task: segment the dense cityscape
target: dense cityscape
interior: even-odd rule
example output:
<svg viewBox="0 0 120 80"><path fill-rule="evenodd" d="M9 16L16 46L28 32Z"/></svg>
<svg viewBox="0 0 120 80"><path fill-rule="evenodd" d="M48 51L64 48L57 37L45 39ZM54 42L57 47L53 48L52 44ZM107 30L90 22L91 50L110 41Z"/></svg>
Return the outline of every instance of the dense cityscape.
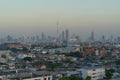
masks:
<svg viewBox="0 0 120 80"><path fill-rule="evenodd" d="M0 80L120 80L120 0L0 0Z"/></svg>
<svg viewBox="0 0 120 80"><path fill-rule="evenodd" d="M57 37L53 37L49 36L47 38L43 32L41 36L25 37L27 36L20 37L17 39L9 35L6 37L1 39L0 48L0 79L3 80L103 80L110 79L115 80L119 79L120 75L120 41L119 37L115 39L112 36L108 39L105 38L105 36L102 36L101 40L96 40L95 37L95 33L91 32L89 39L85 41L81 41L79 37L75 35L75 34L71 36L69 35L70 31L66 28L65 32L63 31L60 36L57 32Z"/></svg>

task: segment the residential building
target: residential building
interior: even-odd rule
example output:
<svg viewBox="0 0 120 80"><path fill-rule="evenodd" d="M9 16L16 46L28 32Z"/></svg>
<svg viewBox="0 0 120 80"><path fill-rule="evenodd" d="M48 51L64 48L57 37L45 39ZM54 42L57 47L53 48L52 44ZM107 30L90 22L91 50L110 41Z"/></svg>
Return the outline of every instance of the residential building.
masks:
<svg viewBox="0 0 120 80"><path fill-rule="evenodd" d="M91 80L98 80L103 79L103 78L105 75L105 69L102 67L88 67L80 69L82 76L84 79L88 76L89 76L93 79Z"/></svg>

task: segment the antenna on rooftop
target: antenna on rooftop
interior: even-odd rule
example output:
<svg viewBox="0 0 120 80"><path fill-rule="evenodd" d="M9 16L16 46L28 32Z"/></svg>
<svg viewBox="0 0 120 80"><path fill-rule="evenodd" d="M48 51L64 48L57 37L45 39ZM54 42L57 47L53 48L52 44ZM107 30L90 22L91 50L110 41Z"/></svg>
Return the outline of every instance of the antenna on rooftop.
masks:
<svg viewBox="0 0 120 80"><path fill-rule="evenodd" d="M57 40L59 36L59 29L58 26L59 28L59 23L57 19Z"/></svg>

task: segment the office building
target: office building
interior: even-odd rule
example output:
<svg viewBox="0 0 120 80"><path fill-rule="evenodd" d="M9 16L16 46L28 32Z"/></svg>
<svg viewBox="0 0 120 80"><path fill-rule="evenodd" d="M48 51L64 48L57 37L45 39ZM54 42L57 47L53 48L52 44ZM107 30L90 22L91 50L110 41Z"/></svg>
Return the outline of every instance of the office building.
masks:
<svg viewBox="0 0 120 80"><path fill-rule="evenodd" d="M93 79L91 80L102 80L104 78L105 74L105 69L102 67L85 67L87 68L83 68L80 70L82 74L82 76L84 79L88 76L89 76Z"/></svg>

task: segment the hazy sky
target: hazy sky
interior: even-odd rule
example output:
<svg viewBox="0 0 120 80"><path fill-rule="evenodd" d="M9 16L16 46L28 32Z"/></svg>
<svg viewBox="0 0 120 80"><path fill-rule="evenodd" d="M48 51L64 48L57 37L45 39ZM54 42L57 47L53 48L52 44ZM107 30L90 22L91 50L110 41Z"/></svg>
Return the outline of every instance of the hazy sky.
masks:
<svg viewBox="0 0 120 80"><path fill-rule="evenodd" d="M50 35L56 34L56 25L57 19L59 22L59 27L60 31L64 30L64 29L68 28L70 32L75 33L86 36L87 35L91 35L89 34L91 31L95 31L96 35L101 35L105 34L110 35L119 35L120 33L120 0L0 0L0 33L1 35L12 34L12 35L16 34L20 35L18 34L39 34L43 32L46 32L46 34L52 34Z"/></svg>

